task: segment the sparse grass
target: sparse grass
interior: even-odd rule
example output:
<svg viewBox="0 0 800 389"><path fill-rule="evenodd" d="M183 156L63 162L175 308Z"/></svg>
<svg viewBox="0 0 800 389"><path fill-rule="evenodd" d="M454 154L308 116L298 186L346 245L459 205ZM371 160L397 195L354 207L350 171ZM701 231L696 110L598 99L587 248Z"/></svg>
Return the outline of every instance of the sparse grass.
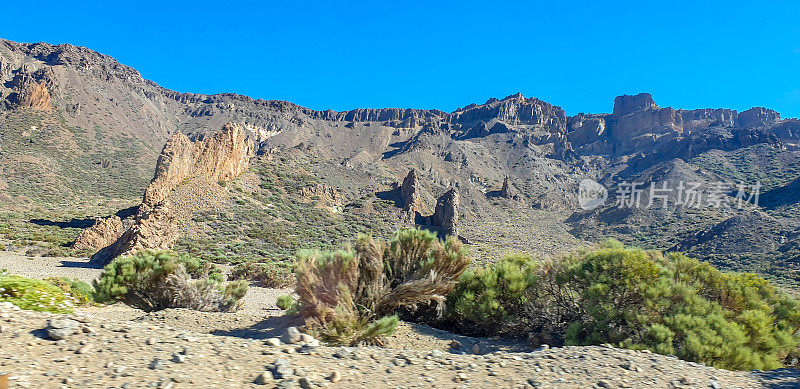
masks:
<svg viewBox="0 0 800 389"><path fill-rule="evenodd" d="M85 282L77 280L71 280L65 277L51 277L43 280L59 288L66 293L68 293L74 298L76 303L80 305L89 305L95 303L95 292L92 286Z"/></svg>
<svg viewBox="0 0 800 389"><path fill-rule="evenodd" d="M283 159L256 160L249 169L257 174L261 184L259 189L254 192L234 190L229 193L234 197L226 210L198 213L191 222L203 233L183 237L176 243L175 250L217 263L229 263L237 266L233 276L238 279L248 279L272 286L284 286L291 283L290 268L296 252L302 249L315 249L330 250L338 248L361 233L372 230L377 237L389 237L398 226L397 210L392 202L378 199L371 195L346 203L339 212L319 207L314 199L302 199L299 194L303 188L318 185L318 179L307 171L313 163L304 158L288 158ZM228 185L237 187L235 180Z"/></svg>
<svg viewBox="0 0 800 389"><path fill-rule="evenodd" d="M10 302L22 309L58 313L72 313L77 301L74 297L60 288L49 283L41 280L30 279L14 275L10 275L0 272L0 301Z"/></svg>

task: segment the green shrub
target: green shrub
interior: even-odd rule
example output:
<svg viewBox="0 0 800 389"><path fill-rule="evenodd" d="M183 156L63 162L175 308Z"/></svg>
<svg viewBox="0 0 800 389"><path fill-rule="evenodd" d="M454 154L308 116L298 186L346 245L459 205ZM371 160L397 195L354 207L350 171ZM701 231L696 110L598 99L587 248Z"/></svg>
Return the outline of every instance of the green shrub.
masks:
<svg viewBox="0 0 800 389"><path fill-rule="evenodd" d="M141 251L132 256L117 258L105 267L99 279L94 282L97 300L101 302L114 301L123 301L127 304L146 311L151 311L169 308L187 308L204 311L230 311L238 309L248 288L246 281L224 282L221 274L212 264L184 255L179 255L170 251Z"/></svg>
<svg viewBox="0 0 800 389"><path fill-rule="evenodd" d="M56 286L63 291L70 294L76 301L80 305L92 304L95 300L95 294L94 289L92 286L85 282L77 280L71 280L65 277L51 277L44 280L47 282Z"/></svg>
<svg viewBox="0 0 800 389"><path fill-rule="evenodd" d="M283 310L287 310L291 308L295 303L295 301L293 297L289 295L282 295L277 298L277 302L276 303L277 307Z"/></svg>
<svg viewBox="0 0 800 389"><path fill-rule="evenodd" d="M281 264L247 261L235 266L231 273L230 278L236 280L247 280L255 282L264 287L279 288L285 287L292 284L294 280L290 267Z"/></svg>
<svg viewBox="0 0 800 389"><path fill-rule="evenodd" d="M493 333L525 333L536 343L583 345L610 343L618 346L675 355L683 359L729 369L769 369L781 367L785 359L795 351L800 343L800 305L798 301L782 293L764 279L749 273L723 273L709 265L677 253L665 254L625 247L612 240L594 251L586 251L554 261L536 263L520 258L506 259L494 266L466 273L448 300L448 319L456 328Z"/></svg>
<svg viewBox="0 0 800 389"><path fill-rule="evenodd" d="M74 298L59 288L45 281L30 279L18 276L0 273L0 302L10 302L22 309L58 313L72 313L76 302Z"/></svg>
<svg viewBox="0 0 800 389"><path fill-rule="evenodd" d="M299 313L306 321L307 329L323 340L335 344L355 344L375 341L394 332L398 322L397 312L401 309L413 311L422 306L434 305L441 308L445 299L445 295L451 291L470 262L458 239L451 238L444 242L438 240L434 234L426 231L410 229L399 231L390 242L382 242L363 235L358 237L352 250L331 252L305 251L298 253L295 272L297 277L296 293L299 297Z"/></svg>

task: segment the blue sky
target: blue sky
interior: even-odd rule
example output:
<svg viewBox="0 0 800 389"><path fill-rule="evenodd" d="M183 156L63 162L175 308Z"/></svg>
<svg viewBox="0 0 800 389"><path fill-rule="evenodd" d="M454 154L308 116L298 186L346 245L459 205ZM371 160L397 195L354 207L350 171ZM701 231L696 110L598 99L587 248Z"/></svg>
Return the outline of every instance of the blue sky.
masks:
<svg viewBox="0 0 800 389"><path fill-rule="evenodd" d="M800 117L800 1L724 1L623 2L565 1L452 2L448 1L395 2L227 1L179 3L139 1L133 2L38 2L35 9L21 1L10 1L0 6L0 37L25 42L75 43L105 53L140 71L144 77L176 91L204 93L234 92L258 98L288 100L310 108L343 110L361 107L397 107L434 108L447 110L518 92L564 107L568 114L583 112L610 112L616 94L651 92L659 105L686 108L724 107L742 110L756 105L774 108L787 117Z"/></svg>

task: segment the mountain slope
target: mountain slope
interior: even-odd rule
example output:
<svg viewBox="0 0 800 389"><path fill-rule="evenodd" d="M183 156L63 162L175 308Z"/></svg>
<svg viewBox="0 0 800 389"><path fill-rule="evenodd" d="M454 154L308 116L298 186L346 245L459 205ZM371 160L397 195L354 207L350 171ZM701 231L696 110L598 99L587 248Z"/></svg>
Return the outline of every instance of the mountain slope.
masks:
<svg viewBox="0 0 800 389"><path fill-rule="evenodd" d="M562 108L518 94L464 107L452 112L398 108L314 111L288 102L256 100L234 94L204 95L170 91L142 78L138 72L92 50L70 45L26 44L0 40L0 231L5 243L19 248L54 245L67 250L79 227L138 202L151 177L161 146L178 131L198 140L232 122L244 128L258 155L248 172L261 180L257 191L235 191L216 214L195 215L178 247L212 256L268 261L275 255L285 258L298 248L338 245L359 230L387 231L399 225L400 209L380 197L398 186L411 168L417 172L421 215L431 215L438 197L453 187L460 196L460 233L481 260L492 261L506 251L523 252L545 257L612 236L641 245L665 249L678 245L698 256L712 258L708 248L722 245L694 244L691 238L742 212L675 207L641 210L616 208L610 200L605 207L588 213L577 207L579 181L587 177L605 184L613 194L623 182L632 180L676 184L680 181L762 181L768 191L765 221L788 237L795 227L796 198L780 194L781 185L792 194L791 181L800 176L796 149L800 120L782 120L777 112L759 107L742 112L726 109L685 110L659 107L649 94L617 97L612 113L566 115ZM273 239L285 233L281 218L315 219L317 184L338 192L336 211L322 218L348 232L310 233L315 224L301 220L291 228L289 244ZM213 233L238 220L250 220L234 232L241 240ZM270 212L265 199L279 194L288 212ZM735 258L752 254L741 245L724 249ZM301 162L302 174L285 173Z"/></svg>

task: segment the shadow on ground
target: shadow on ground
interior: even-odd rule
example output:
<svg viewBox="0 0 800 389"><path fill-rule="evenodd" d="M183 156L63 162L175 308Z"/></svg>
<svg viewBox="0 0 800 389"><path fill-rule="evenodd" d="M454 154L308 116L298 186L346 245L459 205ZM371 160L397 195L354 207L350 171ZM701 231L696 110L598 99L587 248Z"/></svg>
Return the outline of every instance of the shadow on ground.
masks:
<svg viewBox="0 0 800 389"><path fill-rule="evenodd" d="M88 218L86 219L72 219L69 221L55 221L44 219L33 219L29 220L30 223L35 224L39 226L55 226L61 228L75 228L84 229L90 227L94 224L94 219Z"/></svg>
<svg viewBox="0 0 800 389"><path fill-rule="evenodd" d="M775 369L777 370L761 371L757 371L753 373L766 382L767 388L780 389L800 389L800 370L790 369Z"/></svg>
<svg viewBox="0 0 800 389"><path fill-rule="evenodd" d="M302 320L296 316L271 316L256 324L245 328L238 328L226 330L218 330L209 333L220 336L229 336L248 339L265 339L275 337L280 337L289 326L299 326L303 324Z"/></svg>
<svg viewBox="0 0 800 389"><path fill-rule="evenodd" d="M72 268L100 269L103 269L103 264L97 262L87 261L77 261L65 260L61 261L59 267Z"/></svg>

